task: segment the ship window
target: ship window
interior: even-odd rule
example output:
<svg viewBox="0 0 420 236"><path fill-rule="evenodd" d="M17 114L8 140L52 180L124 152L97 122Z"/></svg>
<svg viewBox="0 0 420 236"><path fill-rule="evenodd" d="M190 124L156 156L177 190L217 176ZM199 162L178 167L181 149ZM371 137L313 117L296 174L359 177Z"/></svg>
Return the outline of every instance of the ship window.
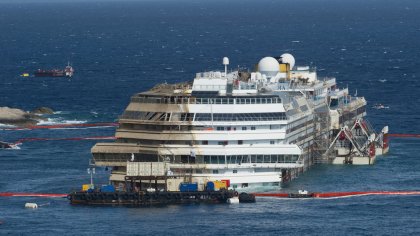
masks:
<svg viewBox="0 0 420 236"><path fill-rule="evenodd" d="M264 155L264 163L270 163L270 155Z"/></svg>
<svg viewBox="0 0 420 236"><path fill-rule="evenodd" d="M189 157L191 156L187 155L181 155L181 163L189 163Z"/></svg>
<svg viewBox="0 0 420 236"><path fill-rule="evenodd" d="M256 127L252 126L251 129L252 130L256 130Z"/></svg>
<svg viewBox="0 0 420 236"><path fill-rule="evenodd" d="M278 162L280 163L284 163L285 162L285 158L284 155L279 155L278 158Z"/></svg>
<svg viewBox="0 0 420 236"><path fill-rule="evenodd" d="M235 173L239 173L238 172L237 170L233 170L234 175Z"/></svg>
<svg viewBox="0 0 420 236"><path fill-rule="evenodd" d="M331 99L330 106L333 107L337 106L338 104L338 99Z"/></svg>
<svg viewBox="0 0 420 236"><path fill-rule="evenodd" d="M263 155L257 155L257 163L263 163Z"/></svg>
<svg viewBox="0 0 420 236"><path fill-rule="evenodd" d="M226 163L225 156L218 156L218 164L225 164Z"/></svg>
<svg viewBox="0 0 420 236"><path fill-rule="evenodd" d="M256 155L251 155L251 161L252 163L256 163Z"/></svg>
<svg viewBox="0 0 420 236"><path fill-rule="evenodd" d="M270 140L270 144L272 145L276 143L275 142L274 140Z"/></svg>
<svg viewBox="0 0 420 236"><path fill-rule="evenodd" d="M277 163L277 155L271 155L271 161L269 162L273 163Z"/></svg>
<svg viewBox="0 0 420 236"><path fill-rule="evenodd" d="M236 159L236 163L240 165L242 162L242 156L237 156Z"/></svg>
<svg viewBox="0 0 420 236"><path fill-rule="evenodd" d="M219 131L223 131L224 129L224 127L217 127L218 132Z"/></svg>
<svg viewBox="0 0 420 236"><path fill-rule="evenodd" d="M243 140L238 140L238 145L242 145L243 144Z"/></svg>
<svg viewBox="0 0 420 236"><path fill-rule="evenodd" d="M208 145L208 141L207 140L203 140L202 143L202 145Z"/></svg>
<svg viewBox="0 0 420 236"><path fill-rule="evenodd" d="M247 127L242 127L242 130L247 130Z"/></svg>
<svg viewBox="0 0 420 236"><path fill-rule="evenodd" d="M213 170L213 174L218 174L220 172L217 170Z"/></svg>

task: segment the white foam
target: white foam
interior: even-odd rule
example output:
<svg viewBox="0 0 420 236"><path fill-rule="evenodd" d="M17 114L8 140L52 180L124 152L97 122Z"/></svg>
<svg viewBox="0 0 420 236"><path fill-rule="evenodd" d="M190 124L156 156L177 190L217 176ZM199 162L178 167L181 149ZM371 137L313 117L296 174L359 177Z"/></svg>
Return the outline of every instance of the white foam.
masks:
<svg viewBox="0 0 420 236"><path fill-rule="evenodd" d="M85 120L64 120L61 118L49 118L45 121L41 121L36 125L50 125L67 124L82 124L88 122Z"/></svg>
<svg viewBox="0 0 420 236"><path fill-rule="evenodd" d="M13 145L11 145L11 149L18 150L22 149L17 145L20 145L22 143L17 143Z"/></svg>
<svg viewBox="0 0 420 236"><path fill-rule="evenodd" d="M59 114L70 114L70 112L68 111L56 111L52 114L56 114L54 115Z"/></svg>
<svg viewBox="0 0 420 236"><path fill-rule="evenodd" d="M16 128L16 126L7 124L0 123L0 127L1 129L6 128Z"/></svg>

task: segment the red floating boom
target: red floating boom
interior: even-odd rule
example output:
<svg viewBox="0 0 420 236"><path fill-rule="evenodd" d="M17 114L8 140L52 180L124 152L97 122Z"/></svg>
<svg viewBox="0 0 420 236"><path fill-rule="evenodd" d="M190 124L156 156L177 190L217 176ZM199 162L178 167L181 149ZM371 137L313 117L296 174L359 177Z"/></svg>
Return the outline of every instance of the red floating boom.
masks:
<svg viewBox="0 0 420 236"><path fill-rule="evenodd" d="M353 192L336 192L314 193L310 193L306 196L302 198L329 198L348 197L355 196L378 195L420 195L420 191L355 191ZM0 197L37 197L58 198L62 198L67 196L69 194L47 193L22 193L4 192L0 192ZM290 198L291 193L254 193L252 194L258 197L271 197L286 198ZM295 198L297 197L292 197Z"/></svg>
<svg viewBox="0 0 420 236"><path fill-rule="evenodd" d="M416 138L420 138L420 134L388 134L388 136L393 137L409 138L411 137Z"/></svg>
<svg viewBox="0 0 420 236"><path fill-rule="evenodd" d="M375 195L420 195L420 191L355 191L353 192L336 192L314 193L310 193L300 197L292 197L295 198L328 198L347 197L354 196ZM255 196L260 197L270 197L287 198L291 198L292 194L286 193L253 193Z"/></svg>
<svg viewBox="0 0 420 236"><path fill-rule="evenodd" d="M63 194L45 193L20 193L4 192L0 192L0 197L40 197L57 198L62 198L67 196L67 194Z"/></svg>

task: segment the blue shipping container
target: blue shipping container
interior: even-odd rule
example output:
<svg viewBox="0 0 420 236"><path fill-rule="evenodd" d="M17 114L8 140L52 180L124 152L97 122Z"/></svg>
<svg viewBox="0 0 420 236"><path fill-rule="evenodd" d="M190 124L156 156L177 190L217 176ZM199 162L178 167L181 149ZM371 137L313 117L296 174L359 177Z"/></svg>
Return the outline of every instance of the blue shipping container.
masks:
<svg viewBox="0 0 420 236"><path fill-rule="evenodd" d="M179 187L179 190L182 192L191 192L198 191L198 183L181 183Z"/></svg>
<svg viewBox="0 0 420 236"><path fill-rule="evenodd" d="M215 187L214 182L210 181L208 182L207 182L206 186L206 190L209 191L214 191Z"/></svg>
<svg viewBox="0 0 420 236"><path fill-rule="evenodd" d="M102 192L115 192L115 187L112 185L103 185L100 190Z"/></svg>

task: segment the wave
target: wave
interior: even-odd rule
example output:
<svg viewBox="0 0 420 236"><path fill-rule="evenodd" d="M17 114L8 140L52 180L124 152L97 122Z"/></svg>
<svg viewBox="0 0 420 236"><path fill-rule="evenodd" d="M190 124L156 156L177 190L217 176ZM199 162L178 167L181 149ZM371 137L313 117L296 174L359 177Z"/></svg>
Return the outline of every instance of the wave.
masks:
<svg viewBox="0 0 420 236"><path fill-rule="evenodd" d="M66 111L56 111L52 114L56 115L63 114L69 114L72 112Z"/></svg>
<svg viewBox="0 0 420 236"><path fill-rule="evenodd" d="M0 123L0 127L1 129L8 128L15 128L18 126L13 125Z"/></svg>

